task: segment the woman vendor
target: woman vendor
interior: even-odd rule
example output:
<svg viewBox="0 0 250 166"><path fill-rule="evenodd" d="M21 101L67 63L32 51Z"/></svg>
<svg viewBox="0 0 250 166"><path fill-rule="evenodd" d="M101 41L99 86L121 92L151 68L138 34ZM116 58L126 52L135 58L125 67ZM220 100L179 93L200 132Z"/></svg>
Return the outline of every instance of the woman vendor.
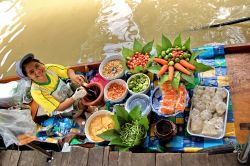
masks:
<svg viewBox="0 0 250 166"><path fill-rule="evenodd" d="M35 59L33 54L26 54L21 60L17 61L16 66L16 71L17 75L21 78L29 78L32 82L31 89L31 93L32 97L36 103L40 105L48 116L58 115L65 116L72 116L77 119L78 125L80 121L80 126L84 125L85 121L79 117L74 117L73 114L77 109L74 109L73 106L75 106L79 108L83 108L79 99L84 98L87 93L85 89L81 86L84 82L84 77L75 74L74 70L70 69L70 68L55 64L42 64L39 60ZM65 79L68 78L74 83L80 86L74 93L71 89L62 79Z"/></svg>

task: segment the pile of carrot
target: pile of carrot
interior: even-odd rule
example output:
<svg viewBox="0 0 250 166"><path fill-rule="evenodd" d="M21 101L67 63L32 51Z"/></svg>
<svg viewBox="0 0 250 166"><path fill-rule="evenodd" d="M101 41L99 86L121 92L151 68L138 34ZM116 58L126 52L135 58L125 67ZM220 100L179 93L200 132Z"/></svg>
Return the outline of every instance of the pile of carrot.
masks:
<svg viewBox="0 0 250 166"><path fill-rule="evenodd" d="M178 51L174 48L171 54L171 57L169 58L153 58L153 61L161 65L163 65L157 74L158 77L162 76L162 75L168 71L169 80L171 81L173 79L174 75L174 71L177 70L185 74L190 75L192 74L186 69L195 70L195 66L189 63L189 58L182 58L183 56L181 55L186 54L184 51Z"/></svg>

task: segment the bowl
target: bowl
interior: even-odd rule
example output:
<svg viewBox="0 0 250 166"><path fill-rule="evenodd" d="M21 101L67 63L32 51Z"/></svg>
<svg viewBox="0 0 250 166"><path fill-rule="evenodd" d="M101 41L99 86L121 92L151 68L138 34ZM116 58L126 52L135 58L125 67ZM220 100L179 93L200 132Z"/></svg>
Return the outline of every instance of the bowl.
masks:
<svg viewBox="0 0 250 166"><path fill-rule="evenodd" d="M90 98L92 97L87 95L85 97L81 99L81 101L83 105L92 106L103 105L104 103L104 89L102 84L97 82L91 82L93 83L89 83L86 87L86 88L91 89L91 90L96 92L97 93L97 97L94 99Z"/></svg>
<svg viewBox="0 0 250 166"><path fill-rule="evenodd" d="M150 100L149 96L148 96L144 94L135 94L131 96L127 99L127 100L125 104L125 109L130 112L135 106L139 105L141 107L142 115L143 116L147 116L150 112L151 111Z"/></svg>
<svg viewBox="0 0 250 166"><path fill-rule="evenodd" d="M123 57L119 55L111 55L113 56L106 57L101 63L99 67L99 72L101 76L107 80L111 80L123 77L125 72L123 65L125 63Z"/></svg>
<svg viewBox="0 0 250 166"><path fill-rule="evenodd" d="M104 97L105 101L109 101L113 103L118 103L124 100L127 95L128 91L127 89L127 85L125 81L121 79L116 79L111 81L105 86L104 91ZM124 92L122 94L118 95L117 91L114 91L114 84L118 85L123 87ZM110 97L108 93L110 93L110 95L117 95L117 97L111 98ZM109 90L112 90L112 92L109 92Z"/></svg>
<svg viewBox="0 0 250 166"><path fill-rule="evenodd" d="M129 79L127 81L127 88L130 94L147 94L148 90L149 92L150 86L150 79L147 74L142 73L139 73L135 74L129 77Z"/></svg>
<svg viewBox="0 0 250 166"><path fill-rule="evenodd" d="M110 115L110 118L113 122L111 115L113 114L110 111L106 110L99 110L101 111L94 112L87 120L85 126L85 133L87 138L92 142L100 142L104 141L101 139L97 139L93 138L90 127L92 126L90 125L94 125L96 124L95 128L99 128L99 129L105 126L107 124L103 124L101 119L99 123L95 118L99 116L102 117L108 116L109 117ZM103 132L107 130L103 129ZM107 119L105 122L107 123ZM101 132L102 133L97 133L99 134L103 133ZM95 123L93 124L90 123ZM94 128L93 130L95 130Z"/></svg>

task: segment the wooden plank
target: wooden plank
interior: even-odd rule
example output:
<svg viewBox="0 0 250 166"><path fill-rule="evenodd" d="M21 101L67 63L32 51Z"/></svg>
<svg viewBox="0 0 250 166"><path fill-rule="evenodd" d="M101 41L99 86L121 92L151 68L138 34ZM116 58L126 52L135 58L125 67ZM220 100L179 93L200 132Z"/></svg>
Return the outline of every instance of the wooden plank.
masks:
<svg viewBox="0 0 250 166"><path fill-rule="evenodd" d="M156 156L156 166L181 166L181 154L179 153L157 153Z"/></svg>
<svg viewBox="0 0 250 166"><path fill-rule="evenodd" d="M33 166L48 166L49 164L47 161L47 157L45 155L38 151L34 151L35 155L34 153L34 159Z"/></svg>
<svg viewBox="0 0 250 166"><path fill-rule="evenodd" d="M131 160L131 165L134 166L142 165L145 166L154 166L156 161L155 160L156 156L155 153L132 153Z"/></svg>
<svg viewBox="0 0 250 166"><path fill-rule="evenodd" d="M53 152L53 156L52 154L53 158L50 165L53 166L61 166L62 164L61 165L63 153L61 152Z"/></svg>
<svg viewBox="0 0 250 166"><path fill-rule="evenodd" d="M226 166L238 166L242 165L238 163L237 158L237 153L226 153L228 154L223 154L222 161L223 159L223 164L221 165ZM246 165L248 165L247 163Z"/></svg>
<svg viewBox="0 0 250 166"><path fill-rule="evenodd" d="M9 163L11 156L12 151L10 150L6 150L8 151L1 151L0 156L0 165L3 166L9 166Z"/></svg>
<svg viewBox="0 0 250 166"><path fill-rule="evenodd" d="M118 166L118 162L119 152L115 151L111 151L109 154L109 160L108 165L111 166Z"/></svg>
<svg viewBox="0 0 250 166"><path fill-rule="evenodd" d="M224 46L225 50L225 53L228 54L243 53L250 52L250 43L239 43L241 44L226 45Z"/></svg>
<svg viewBox="0 0 250 166"><path fill-rule="evenodd" d="M208 154L204 153L182 153L182 165L185 166L183 165L188 166L209 166L208 163Z"/></svg>
<svg viewBox="0 0 250 166"><path fill-rule="evenodd" d="M108 166L109 157L110 147L108 146L107 145L104 149L103 162L102 166L103 165L104 166Z"/></svg>
<svg viewBox="0 0 250 166"><path fill-rule="evenodd" d="M234 118L235 122L235 129L237 140L240 144L245 144L247 141L248 135L250 134L249 130L241 130L240 127L240 123L249 123L250 121L250 101L249 103L250 95L250 73L249 75L250 67L250 53L243 53L245 54L240 54L226 55L226 59L228 68L229 84L231 88L232 101Z"/></svg>
<svg viewBox="0 0 250 166"><path fill-rule="evenodd" d="M21 153L21 151L14 151L14 149L11 153L11 156L9 161L9 165L12 166L16 166L18 163Z"/></svg>
<svg viewBox="0 0 250 166"><path fill-rule="evenodd" d="M208 160L209 166L223 166L223 160L222 160L224 156L223 154L217 154L215 155L208 155Z"/></svg>
<svg viewBox="0 0 250 166"><path fill-rule="evenodd" d="M91 148L93 149L89 149L88 165L89 166L101 166L103 161L103 154L104 148Z"/></svg>
<svg viewBox="0 0 250 166"><path fill-rule="evenodd" d="M35 154L33 150L31 151L22 151L18 162L18 166L22 166L33 165L34 161L34 154Z"/></svg>
<svg viewBox="0 0 250 166"><path fill-rule="evenodd" d="M118 162L118 166L131 166L131 157L132 153L130 152L121 152L119 153Z"/></svg>
<svg viewBox="0 0 250 166"><path fill-rule="evenodd" d="M68 166L69 164L70 156L70 152L62 152L62 155L61 166Z"/></svg>
<svg viewBox="0 0 250 166"><path fill-rule="evenodd" d="M88 161L88 155L89 149L80 147L72 147L71 150L70 154L69 165L76 166L83 165L81 166L86 166Z"/></svg>

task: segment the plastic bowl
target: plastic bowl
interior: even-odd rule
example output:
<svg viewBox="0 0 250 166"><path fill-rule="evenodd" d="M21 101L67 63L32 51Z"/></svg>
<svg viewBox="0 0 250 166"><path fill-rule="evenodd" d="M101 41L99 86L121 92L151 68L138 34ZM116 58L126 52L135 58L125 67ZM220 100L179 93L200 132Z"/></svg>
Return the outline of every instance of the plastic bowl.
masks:
<svg viewBox="0 0 250 166"><path fill-rule="evenodd" d="M124 60L122 56L118 55L111 55L113 56L106 57L101 63L99 67L99 72L101 76L107 80L111 80L123 77L125 72L124 67L122 70L117 76L111 77L113 76L108 77L103 75L103 69L105 65L109 62L113 60L120 60L123 64L124 62ZM115 67L114 70L116 70Z"/></svg>
<svg viewBox="0 0 250 166"><path fill-rule="evenodd" d="M150 100L149 96L148 96L144 94L135 94L131 96L130 96L126 102L125 105L125 109L130 112L135 106L139 105L141 107L142 115L143 116L147 116L150 112L151 111Z"/></svg>
<svg viewBox="0 0 250 166"><path fill-rule="evenodd" d="M125 99L125 96L126 98L128 92L127 85L125 81L121 79L116 79L111 81L105 86L104 91L104 97L105 101L109 101L113 103L118 103ZM116 99L115 100L109 99L107 95L109 87L114 83L116 83L122 86L124 86L125 90L125 93L124 91L123 95Z"/></svg>
<svg viewBox="0 0 250 166"><path fill-rule="evenodd" d="M138 73L136 74L135 74L129 77L129 79L127 81L127 88L129 92L129 93L133 95L134 94L147 94L150 88L150 80L149 76L143 73ZM141 75L145 76L148 82L148 86L146 88L139 92L135 92L131 89L129 89L129 85L130 81L136 77L141 76Z"/></svg>
<svg viewBox="0 0 250 166"><path fill-rule="evenodd" d="M98 142L93 140L92 140L90 136L89 129L90 124L93 119L98 116L105 115L112 115L113 113L107 110L99 110L101 111L94 112L87 120L85 126L85 132L86 136L88 139L89 140L92 142ZM100 142L102 142L101 140Z"/></svg>

